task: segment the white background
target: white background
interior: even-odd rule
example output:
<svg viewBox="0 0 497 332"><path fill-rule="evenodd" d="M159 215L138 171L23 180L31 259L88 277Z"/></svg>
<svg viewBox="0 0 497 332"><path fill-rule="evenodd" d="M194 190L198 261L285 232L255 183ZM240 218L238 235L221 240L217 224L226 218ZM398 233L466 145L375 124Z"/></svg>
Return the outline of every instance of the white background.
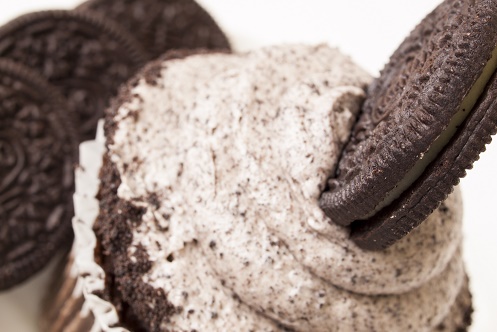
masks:
<svg viewBox="0 0 497 332"><path fill-rule="evenodd" d="M309 43L326 42L340 48L375 76L400 42L421 19L438 4L440 0L281 0L199 0L213 15L228 34L237 50L246 50L265 45L287 42L304 42ZM465 205L465 257L470 275L476 310L472 332L497 331L497 326L497 240L497 219L493 213L493 207L497 207L497 178L495 174L497 166L497 143L491 145L462 182ZM7 293L0 294L0 331L15 332L36 332L35 319L39 304L40 295L45 289L49 271L44 273L28 283ZM42 9L69 8L81 2L77 0L22 0L10 1L2 0L0 4L0 25L20 14Z"/></svg>

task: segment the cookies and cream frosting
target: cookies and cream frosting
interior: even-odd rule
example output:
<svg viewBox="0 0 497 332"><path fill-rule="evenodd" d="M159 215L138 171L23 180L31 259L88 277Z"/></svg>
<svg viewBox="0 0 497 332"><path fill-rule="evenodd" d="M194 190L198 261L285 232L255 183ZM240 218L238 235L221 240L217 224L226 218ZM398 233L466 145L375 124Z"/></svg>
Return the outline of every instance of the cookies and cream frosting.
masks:
<svg viewBox="0 0 497 332"><path fill-rule="evenodd" d="M132 244L128 249L129 259L133 259L137 248L145 248L152 267L142 275L142 281L166 293L168 302L181 309L164 319L164 330L229 331L410 331L430 331L446 317L463 282L464 272L461 257L461 204L458 190L417 229L389 249L379 252L365 252L349 240L349 229L332 224L318 206L318 199L335 167L361 105L370 76L337 50L324 46L287 45L266 48L243 54L206 54L165 61L158 68L154 78L144 77L130 90L129 98L118 108L113 120L116 126L108 147L111 159L118 169L121 182L117 196L145 210L139 225L134 226Z"/></svg>

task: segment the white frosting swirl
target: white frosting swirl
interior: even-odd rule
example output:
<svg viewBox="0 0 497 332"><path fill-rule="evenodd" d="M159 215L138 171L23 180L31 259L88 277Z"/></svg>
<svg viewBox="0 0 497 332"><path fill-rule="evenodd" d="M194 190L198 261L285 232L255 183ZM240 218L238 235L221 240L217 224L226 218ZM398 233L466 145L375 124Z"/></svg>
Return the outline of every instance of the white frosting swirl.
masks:
<svg viewBox="0 0 497 332"><path fill-rule="evenodd" d="M318 206L318 199L328 177L334 169L364 96L363 89L370 79L369 75L336 50L323 45L315 46L290 45L268 48L240 55L217 54L203 55L163 62L156 85L142 79L131 92L132 98L120 107L115 119L118 126L109 152L121 175L119 197L147 209L142 222L134 231L132 244L145 246L154 266L142 279L155 287L165 289L169 302L184 309L166 320L167 327L184 330L215 331L238 330L281 331L280 324L297 331L367 331L376 330L429 331L441 321L448 312L463 282L463 269L460 255L461 225L460 197L457 192L447 200L443 209L436 210L423 225L391 248L382 252L364 252L349 241L347 229L331 224ZM159 204L149 204L152 195Z"/></svg>

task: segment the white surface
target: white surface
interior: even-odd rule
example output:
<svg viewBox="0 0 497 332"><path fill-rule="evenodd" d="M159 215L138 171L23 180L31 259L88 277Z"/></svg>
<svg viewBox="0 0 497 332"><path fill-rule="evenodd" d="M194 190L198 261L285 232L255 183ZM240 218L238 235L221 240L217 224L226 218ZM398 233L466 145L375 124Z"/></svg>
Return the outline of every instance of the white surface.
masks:
<svg viewBox="0 0 497 332"><path fill-rule="evenodd" d="M263 45L285 42L326 42L339 47L370 72L376 74L397 46L421 18L437 5L442 0L347 0L199 0L218 20L231 37L237 49L244 50ZM497 178L494 171L497 165L497 144L492 144L462 182L465 205L465 233L466 239L465 256L472 282L476 310L472 332L495 331L497 324L496 306L497 302L497 262L494 257L497 252L497 242L494 238L497 232L497 219L492 212L493 204L497 204L496 197ZM36 332L34 321L40 296L47 279L46 273L25 285L0 296L0 331L27 332ZM70 8L81 1L75 0L19 0L0 2L0 25L20 14L39 9Z"/></svg>

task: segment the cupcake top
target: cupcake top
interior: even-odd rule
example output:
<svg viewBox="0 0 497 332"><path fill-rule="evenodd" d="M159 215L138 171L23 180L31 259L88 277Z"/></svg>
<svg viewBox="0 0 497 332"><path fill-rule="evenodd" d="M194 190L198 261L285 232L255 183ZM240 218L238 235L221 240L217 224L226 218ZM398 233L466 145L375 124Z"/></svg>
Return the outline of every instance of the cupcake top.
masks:
<svg viewBox="0 0 497 332"><path fill-rule="evenodd" d="M376 252L364 252L349 240L349 229L332 224L319 208L318 199L335 167L361 105L370 76L337 50L324 46L286 45L266 48L246 54L202 54L158 62L149 67L123 94L108 121L108 156L114 168L113 180L103 180L118 186L115 210L105 212L105 204L113 200L105 189L101 193L101 213L97 227L107 272L113 275L118 295L110 299L119 307L123 302L135 321L150 330L170 329L206 331L229 330L284 331L328 331L331 326L340 326L344 331L381 330L394 326L403 331L429 331L446 316L463 282L463 269L460 255L461 223L460 198L457 191L419 228L387 250ZM137 291L147 296L137 297Z"/></svg>

